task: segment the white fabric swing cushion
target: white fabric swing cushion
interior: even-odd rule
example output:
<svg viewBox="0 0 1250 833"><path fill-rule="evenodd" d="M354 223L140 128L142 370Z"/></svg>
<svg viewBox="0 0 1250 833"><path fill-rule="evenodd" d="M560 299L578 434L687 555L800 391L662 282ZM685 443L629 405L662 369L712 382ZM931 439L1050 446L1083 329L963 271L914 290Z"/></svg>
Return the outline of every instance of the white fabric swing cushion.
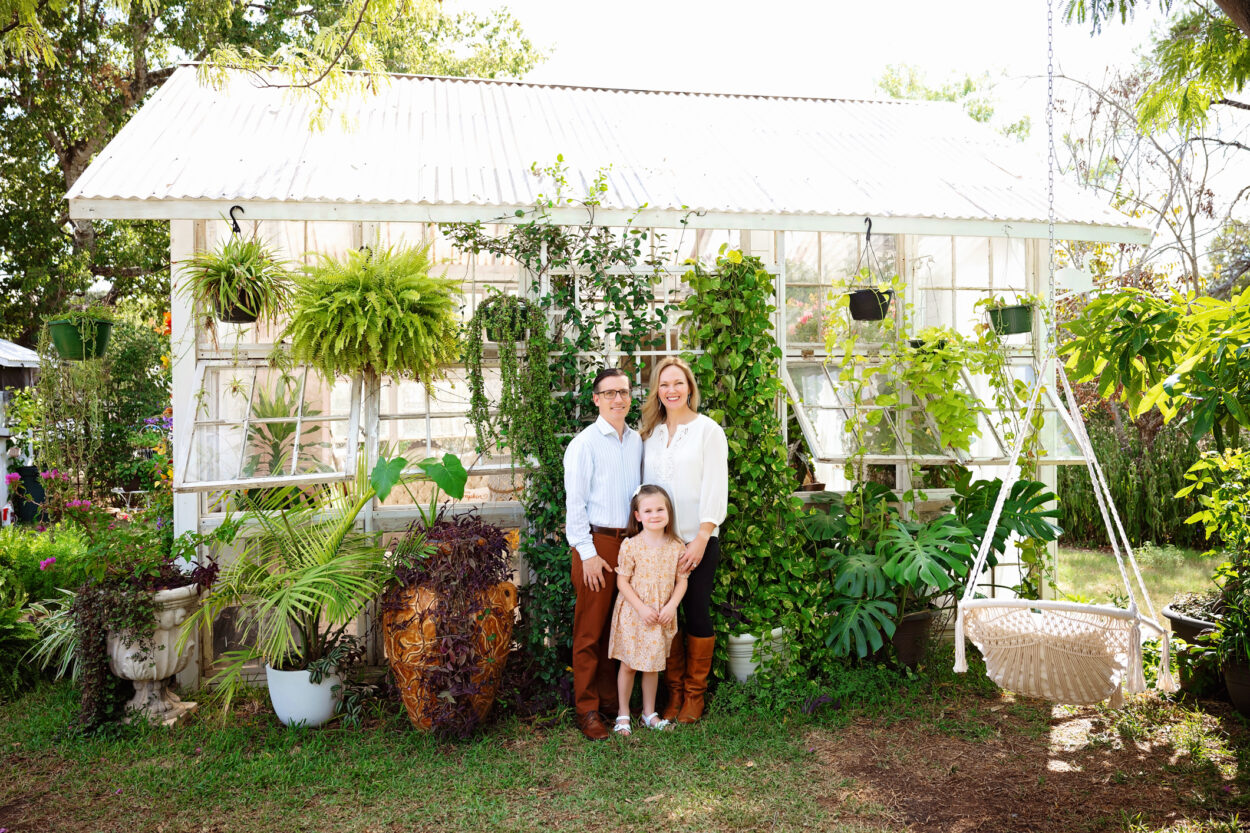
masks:
<svg viewBox="0 0 1250 833"><path fill-rule="evenodd" d="M973 599L959 603L965 635L978 647L984 658L988 676L1001 687L1025 695L1075 705L1100 703L1116 694L1134 662L1140 664L1140 648L1134 650L1133 642L1140 639L1139 617L1125 610L1106 606L1010 599Z"/></svg>

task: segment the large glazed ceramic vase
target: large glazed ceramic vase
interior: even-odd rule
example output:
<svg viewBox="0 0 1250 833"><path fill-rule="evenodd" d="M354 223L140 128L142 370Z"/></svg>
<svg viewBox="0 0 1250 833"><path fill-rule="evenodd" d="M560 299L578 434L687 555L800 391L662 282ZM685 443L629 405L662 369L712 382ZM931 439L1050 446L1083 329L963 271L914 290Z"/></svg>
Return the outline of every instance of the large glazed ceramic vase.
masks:
<svg viewBox="0 0 1250 833"><path fill-rule="evenodd" d="M434 592L425 588L404 588L399 593L398 604L388 606L383 615L384 644L392 673L399 688L411 722L418 729L428 730L431 726L431 716L439 693L428 684L427 670L440 664L438 640L438 624L432 612L439 598ZM495 699L509 650L518 596L517 588L510 582L502 582L487 590L487 603L477 622L479 629L475 637L476 650L483 659L480 670L473 680L481 688L472 698L473 708L479 720L485 719Z"/></svg>
<svg viewBox="0 0 1250 833"><path fill-rule="evenodd" d="M118 677L132 681L135 687L135 695L126 705L127 710L141 713L157 721L170 722L196 707L195 703L185 702L168 689L167 680L184 669L195 652L198 634L191 633L181 651L177 650L183 623L199 606L199 590L196 584L184 587L158 591L155 595L155 628L149 649L110 633L107 639L111 672Z"/></svg>

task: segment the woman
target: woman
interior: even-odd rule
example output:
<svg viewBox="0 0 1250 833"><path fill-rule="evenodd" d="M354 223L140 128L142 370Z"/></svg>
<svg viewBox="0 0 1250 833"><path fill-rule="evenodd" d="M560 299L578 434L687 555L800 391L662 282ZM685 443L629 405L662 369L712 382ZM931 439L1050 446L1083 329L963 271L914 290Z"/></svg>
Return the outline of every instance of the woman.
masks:
<svg viewBox="0 0 1250 833"><path fill-rule="evenodd" d="M719 526L726 517L728 485L728 447L723 429L711 418L698 414L699 391L690 367L678 357L665 357L653 369L649 393L642 407L640 434L644 442L643 483L662 486L673 499L678 535L687 546L678 568L690 572L688 588L681 605L686 629L674 637L664 673L670 697L662 718L690 724L702 717L708 675L711 669L715 640L709 611L716 567L720 560Z"/></svg>

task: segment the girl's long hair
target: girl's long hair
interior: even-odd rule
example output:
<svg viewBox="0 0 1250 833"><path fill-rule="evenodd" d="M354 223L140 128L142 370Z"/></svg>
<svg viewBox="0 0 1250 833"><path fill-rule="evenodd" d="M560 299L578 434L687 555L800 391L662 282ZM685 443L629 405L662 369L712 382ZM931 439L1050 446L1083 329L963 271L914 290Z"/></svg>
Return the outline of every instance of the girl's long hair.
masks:
<svg viewBox="0 0 1250 833"><path fill-rule="evenodd" d="M700 402L700 392L691 368L684 360L675 356L667 356L656 364L651 375L649 392L641 408L641 417L639 431L641 438L645 441L660 423L667 419L666 407L661 403L658 392L660 374L669 367L678 367L685 376L690 390L688 405L691 410L697 412Z"/></svg>
<svg viewBox="0 0 1250 833"><path fill-rule="evenodd" d="M643 529L635 514L642 498L655 495L663 497L668 511L668 521L664 530L665 536L678 542L682 540L677 536L675 526L675 514L673 504L669 495L663 487L652 484L646 484L641 486L631 499L629 511L629 518L626 530L626 537L633 537L641 533Z"/></svg>

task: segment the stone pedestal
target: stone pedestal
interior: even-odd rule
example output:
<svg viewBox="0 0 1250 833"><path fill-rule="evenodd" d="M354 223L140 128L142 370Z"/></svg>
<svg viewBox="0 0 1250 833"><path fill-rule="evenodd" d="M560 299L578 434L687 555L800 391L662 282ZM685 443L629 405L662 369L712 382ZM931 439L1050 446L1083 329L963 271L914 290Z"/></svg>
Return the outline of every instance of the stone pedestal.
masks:
<svg viewBox="0 0 1250 833"><path fill-rule="evenodd" d="M141 713L151 720L172 726L197 707L197 703L184 701L168 689L168 680L184 668L195 652L198 634L191 634L181 652L176 649L182 630L182 625L199 605L198 587L192 586L159 591L155 594L156 620L150 650L145 651L139 646L110 633L108 641L111 671L118 677L133 681L136 694L126 705L127 711Z"/></svg>

